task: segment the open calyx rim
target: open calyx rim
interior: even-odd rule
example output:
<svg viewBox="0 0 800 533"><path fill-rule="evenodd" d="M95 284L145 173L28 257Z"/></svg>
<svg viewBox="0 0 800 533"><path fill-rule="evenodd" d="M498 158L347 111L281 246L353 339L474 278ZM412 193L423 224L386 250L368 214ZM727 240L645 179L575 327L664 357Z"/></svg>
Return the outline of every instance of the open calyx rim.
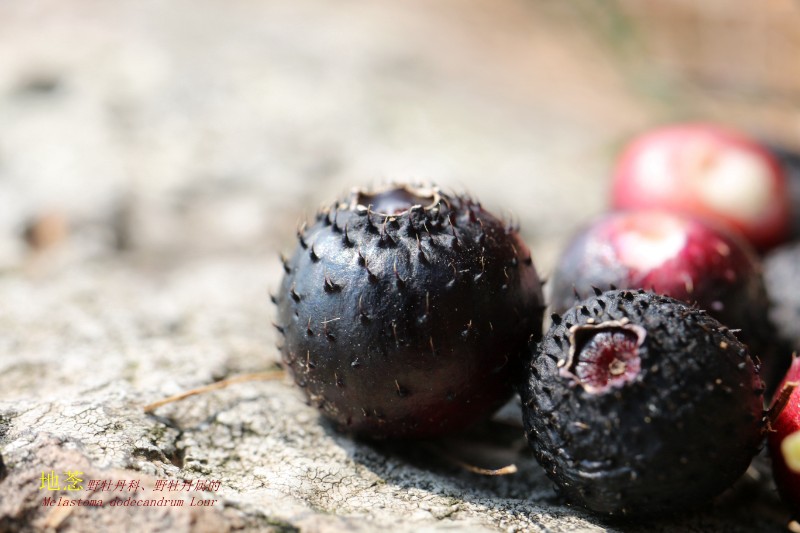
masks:
<svg viewBox="0 0 800 533"><path fill-rule="evenodd" d="M442 200L439 187L432 185L391 184L374 189L368 190L363 188L357 187L351 190L349 210L368 210L373 214L381 216L392 217L400 216L417 208L422 209L426 211L431 210L438 206ZM372 209L372 204L363 202L363 198L373 198L389 192L403 192L415 198L425 200L430 199L428 204L418 203L412 204L409 208L400 212L392 213L385 213Z"/></svg>
<svg viewBox="0 0 800 533"><path fill-rule="evenodd" d="M563 377L571 379L580 385L589 393L598 393L605 389L602 387L595 387L586 383L582 380L571 370L574 366L577 353L579 340L578 335L583 332L592 330L596 331L612 329L620 329L633 332L637 338L637 349L643 345L647 336L646 329L636 324L632 324L628 318L623 318L619 320L611 320L596 324L586 324L574 325L569 328L569 348L568 357L564 360L559 360L557 364L559 368L559 375Z"/></svg>

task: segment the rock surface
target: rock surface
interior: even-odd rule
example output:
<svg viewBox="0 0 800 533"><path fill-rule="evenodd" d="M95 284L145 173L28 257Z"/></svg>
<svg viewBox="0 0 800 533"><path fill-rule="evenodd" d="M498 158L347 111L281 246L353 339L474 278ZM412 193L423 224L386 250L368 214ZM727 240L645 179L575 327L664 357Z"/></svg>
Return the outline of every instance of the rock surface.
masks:
<svg viewBox="0 0 800 533"><path fill-rule="evenodd" d="M771 531L788 521L759 463L739 486L704 513L646 524L610 524L564 505L525 447L514 405L489 425L442 442L409 444L359 442L333 431L287 380L243 383L144 412L146 403L237 374L273 369L279 358L268 295L280 282L278 251L291 248L295 225L323 201L354 185L394 177L428 177L455 189L468 189L497 213L514 213L545 277L564 239L580 224L604 208L609 145L659 115L632 93L610 61L569 14L546 3L512 2L500 10L490 1L391 4L299 2L123 1L111 3L47 0L0 5L0 530L279 531ZM513 462L520 472L504 477L479 476L455 465L459 461L495 468ZM68 472L81 474L83 491L47 490L47 474L60 475L59 487L67 486ZM46 497L104 500L103 507L42 505ZM123 502L163 497L185 505L133 507ZM213 491L196 490L198 480L217 483ZM216 501L212 506L190 506L201 499Z"/></svg>

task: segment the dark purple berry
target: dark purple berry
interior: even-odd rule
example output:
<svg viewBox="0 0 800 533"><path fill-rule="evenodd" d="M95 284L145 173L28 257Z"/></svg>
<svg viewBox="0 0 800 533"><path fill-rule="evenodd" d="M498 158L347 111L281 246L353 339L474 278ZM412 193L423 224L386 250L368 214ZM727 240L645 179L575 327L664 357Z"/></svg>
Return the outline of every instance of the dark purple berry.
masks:
<svg viewBox="0 0 800 533"><path fill-rule="evenodd" d="M321 211L312 225L298 233L298 247L285 265L286 274L277 298L278 325L284 334L282 353L284 362L313 405L344 431L374 437L427 437L445 434L485 418L509 398L513 390L512 378L519 375L522 355L530 337L541 337L543 302L539 279L530 259L530 253L513 227L508 227L470 198L449 195L435 187L394 186L376 191L356 190L347 198Z"/></svg>
<svg viewBox="0 0 800 533"><path fill-rule="evenodd" d="M745 346L714 318L675 299L642 291L610 291L586 300L559 317L538 344L528 369L530 378L521 389L526 434L535 455L562 494L572 502L593 511L610 515L642 515L674 511L699 506L729 487L746 470L762 441L763 385Z"/></svg>

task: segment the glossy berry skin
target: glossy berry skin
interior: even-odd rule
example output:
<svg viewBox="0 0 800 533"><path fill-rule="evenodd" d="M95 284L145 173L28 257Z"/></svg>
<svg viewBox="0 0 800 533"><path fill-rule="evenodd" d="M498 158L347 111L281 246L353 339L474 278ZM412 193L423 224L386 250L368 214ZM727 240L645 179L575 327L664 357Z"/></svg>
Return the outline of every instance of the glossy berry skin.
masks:
<svg viewBox="0 0 800 533"><path fill-rule="evenodd" d="M510 398L529 337L541 337L543 302L540 283L529 252L515 229L507 226L471 199L448 194L431 186L395 186L372 192L356 190L349 197L319 212L313 225L298 232L299 243L292 257L284 263L285 275L277 299L277 325L284 335L282 353L284 362L312 404L344 431L370 437L420 438L443 435L483 419Z"/></svg>
<svg viewBox="0 0 800 533"><path fill-rule="evenodd" d="M536 456L563 496L576 505L606 515L651 515L699 507L731 485L746 470L762 441L762 415L763 387L755 364L744 346L725 327L704 312L673 299L649 292L609 291L584 301L553 320L553 324L533 352L527 383L521 389L526 436Z"/></svg>
<svg viewBox="0 0 800 533"><path fill-rule="evenodd" d="M619 159L614 173L611 204L616 209L658 208L684 213L725 224L742 233L757 249L766 250L786 240L791 227L789 188L783 169L771 152L755 141L736 131L708 124L683 124L652 130L631 141Z"/></svg>
<svg viewBox="0 0 800 533"><path fill-rule="evenodd" d="M607 290L613 287L650 290L693 304L707 311L727 326L742 330L739 337L755 350L754 354L767 358L765 345L772 336L767 318L768 305L758 257L747 243L731 233L683 215L662 211L624 211L602 216L585 227L570 243L558 261L551 284L551 304L554 312L563 313L580 299L591 294L594 287Z"/></svg>
<svg viewBox="0 0 800 533"><path fill-rule="evenodd" d="M772 463L775 481L782 498L789 505L796 516L800 516L800 388L791 389L790 383L800 386L800 359L794 358L790 367L773 401L773 408L779 412L771 421L771 430L768 434L768 445Z"/></svg>

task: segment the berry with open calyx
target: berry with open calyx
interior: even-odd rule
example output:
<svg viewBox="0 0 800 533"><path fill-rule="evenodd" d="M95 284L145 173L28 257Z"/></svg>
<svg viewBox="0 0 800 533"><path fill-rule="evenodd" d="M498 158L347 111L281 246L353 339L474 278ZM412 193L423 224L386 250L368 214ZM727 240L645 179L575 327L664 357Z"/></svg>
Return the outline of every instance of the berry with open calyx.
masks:
<svg viewBox="0 0 800 533"><path fill-rule="evenodd" d="M612 207L619 209L642 208L659 208L682 212L722 222L738 230L759 249L767 249L785 240L788 236L791 224L788 185L782 168L771 153L755 141L736 131L706 124L685 124L661 128L646 133L632 140L619 159L614 175L612 197Z"/></svg>
<svg viewBox="0 0 800 533"><path fill-rule="evenodd" d="M758 257L747 243L733 235L705 223L679 214L660 211L625 211L603 215L578 233L561 256L555 269L551 286L551 304L555 313L563 313L580 299L591 294L594 287L606 290L611 288L646 289L691 303L707 311L728 327L742 329L740 337L761 355L768 357L764 352L772 331L766 318L768 305Z"/></svg>
<svg viewBox="0 0 800 533"><path fill-rule="evenodd" d="M747 468L762 442L762 417L763 387L756 367L745 346L715 319L674 299L641 291L610 291L584 301L561 316L554 315L552 326L537 346L528 369L529 379L521 389L524 425L531 448L561 493L572 502L595 512L612 515L648 515L699 506L729 487Z"/></svg>
<svg viewBox="0 0 800 533"><path fill-rule="evenodd" d="M544 297L529 251L513 227L507 226L470 198L448 194L433 186L393 186L373 191L355 189L348 198L319 212L313 225L298 232L299 243L292 257L284 262L285 275L276 301L278 309L277 327L284 334L282 353L284 362L313 405L345 431L372 437L427 437L445 434L486 417L510 397L529 337L540 338Z"/></svg>

